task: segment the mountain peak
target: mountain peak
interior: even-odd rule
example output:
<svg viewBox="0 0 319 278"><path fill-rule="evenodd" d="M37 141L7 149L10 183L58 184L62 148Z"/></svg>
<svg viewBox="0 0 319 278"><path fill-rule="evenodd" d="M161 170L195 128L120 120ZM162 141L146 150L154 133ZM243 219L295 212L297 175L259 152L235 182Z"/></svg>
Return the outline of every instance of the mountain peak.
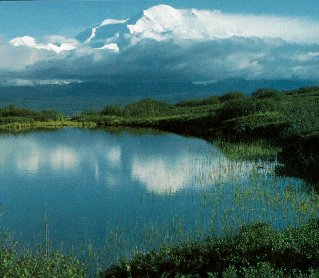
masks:
<svg viewBox="0 0 319 278"><path fill-rule="evenodd" d="M144 12L149 13L149 12L154 13L152 12L159 13L165 12L168 13L173 13L178 11L178 10L168 5L162 4L154 6L153 6L145 10L144 11Z"/></svg>
<svg viewBox="0 0 319 278"><path fill-rule="evenodd" d="M164 41L172 40L179 42L186 40L196 42L220 39L228 39L236 37L249 38L261 38L280 39L288 41L313 41L318 39L317 25L301 21L290 21L290 26L289 33L281 27L287 25L287 19L279 17L247 15L237 14L227 14L217 10L177 9L168 5L157 5L144 10L140 13L132 17L125 19L106 19L99 25L92 27L81 33L76 37L78 40L87 44L96 49L109 49L109 45L117 45L120 52L123 48L135 45L143 40ZM301 25L309 30L306 34L298 31ZM268 28L275 24L277 28Z"/></svg>
<svg viewBox="0 0 319 278"><path fill-rule="evenodd" d="M181 20L182 16L182 10L179 10L172 7L168 5L157 5L143 11L143 16L150 20L154 22L167 24L171 24L180 20Z"/></svg>

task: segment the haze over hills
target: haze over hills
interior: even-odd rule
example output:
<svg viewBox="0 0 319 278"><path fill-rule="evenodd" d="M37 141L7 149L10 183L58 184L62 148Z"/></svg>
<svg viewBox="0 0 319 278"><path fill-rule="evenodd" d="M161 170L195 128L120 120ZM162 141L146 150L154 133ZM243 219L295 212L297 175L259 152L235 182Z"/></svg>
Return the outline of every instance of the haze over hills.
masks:
<svg viewBox="0 0 319 278"><path fill-rule="evenodd" d="M183 98L200 97L209 94L218 94L231 90L243 91L249 93L260 87L273 87L279 89L289 89L305 86L318 85L319 75L318 69L319 61L319 22L303 18L263 15L229 14L216 10L176 9L167 5L158 5L145 10L134 16L125 18L107 18L101 22L86 29L73 38L68 38L58 35L49 35L43 38L35 38L28 35L17 37L5 42L1 41L0 48L3 58L0 64L1 104L14 101L21 101L27 105L32 105L27 101L36 99L50 107L55 108L54 101L50 103L53 98L74 97L100 98L99 103L108 101L108 97L121 97L118 101L125 102L129 99L153 96L173 101ZM86 104L96 106L93 101Z"/></svg>
<svg viewBox="0 0 319 278"><path fill-rule="evenodd" d="M115 82L111 83L92 81L59 85L12 86L6 87L0 87L0 107L11 104L14 104L20 107L27 107L37 111L45 109L54 109L69 115L73 115L77 112L82 112L91 109L100 109L109 104L126 104L144 98L155 98L164 100L173 103L183 100L206 97L212 95L219 95L231 91L240 91L250 93L260 88L276 88L282 90L290 90L311 85L314 86L319 86L319 82L310 82L306 80L298 80L294 81L288 80L261 80L249 81L241 79L232 79L222 82L218 82L205 85L195 85L191 83L182 83L174 82L170 83L148 82Z"/></svg>

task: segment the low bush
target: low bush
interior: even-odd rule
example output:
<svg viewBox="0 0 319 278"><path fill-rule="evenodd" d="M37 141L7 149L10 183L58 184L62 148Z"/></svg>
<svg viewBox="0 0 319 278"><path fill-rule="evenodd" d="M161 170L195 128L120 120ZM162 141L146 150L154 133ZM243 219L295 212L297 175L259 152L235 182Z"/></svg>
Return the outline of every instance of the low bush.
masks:
<svg viewBox="0 0 319 278"><path fill-rule="evenodd" d="M73 257L64 256L58 252L46 255L40 252L36 253L32 253L28 251L22 254L17 249L16 243L6 238L3 238L0 243L0 273L1 277L29 277L35 278L58 277L71 277L73 278L84 277L84 271L83 264L75 258Z"/></svg>
<svg viewBox="0 0 319 278"><path fill-rule="evenodd" d="M165 115L172 114L173 110L174 110L174 106L163 101L152 99L145 99L138 101L130 104L125 107L125 114L129 116L152 116Z"/></svg>
<svg viewBox="0 0 319 278"><path fill-rule="evenodd" d="M101 112L102 115L106 115L119 116L124 116L125 114L125 109L122 105L118 105L114 104L115 105L109 105L105 106Z"/></svg>
<svg viewBox="0 0 319 278"><path fill-rule="evenodd" d="M110 266L105 272L101 274L101 277L318 277L319 271L319 227L317 223L312 223L296 228L292 228L283 232L272 229L269 225L257 223L243 227L238 235L218 239L213 236L202 242L187 242L174 247L170 246L164 247L155 253L155 251L145 254L137 254L130 260L123 259L119 264Z"/></svg>
<svg viewBox="0 0 319 278"><path fill-rule="evenodd" d="M222 102L234 100L245 100L249 98L247 95L247 94L240 92L230 92L228 93L227 93L221 96L220 99Z"/></svg>
<svg viewBox="0 0 319 278"><path fill-rule="evenodd" d="M265 99L270 98L277 99L283 96L284 94L282 92L269 88L261 88L263 89L259 89L253 93L252 92L252 97L258 99Z"/></svg>
<svg viewBox="0 0 319 278"><path fill-rule="evenodd" d="M221 100L219 96L210 96L210 97L198 99L188 100L182 101L175 104L178 107L190 107L208 105L215 105L220 104Z"/></svg>

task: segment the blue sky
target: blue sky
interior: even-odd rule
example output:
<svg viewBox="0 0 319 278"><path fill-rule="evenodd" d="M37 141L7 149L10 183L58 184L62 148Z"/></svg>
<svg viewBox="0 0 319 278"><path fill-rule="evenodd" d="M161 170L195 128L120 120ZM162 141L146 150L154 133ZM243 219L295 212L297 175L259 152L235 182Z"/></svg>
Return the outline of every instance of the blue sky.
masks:
<svg viewBox="0 0 319 278"><path fill-rule="evenodd" d="M82 30L99 23L106 18L125 18L136 14L142 10L158 4L168 4L176 8L220 9L222 12L235 13L266 14L289 16L306 17L314 19L319 19L319 0L214 0L191 0L160 1L152 0L120 0L118 1L54 1L0 2L0 34L9 39L19 36L29 35L35 37L39 37L51 34L57 34L65 36L74 36Z"/></svg>

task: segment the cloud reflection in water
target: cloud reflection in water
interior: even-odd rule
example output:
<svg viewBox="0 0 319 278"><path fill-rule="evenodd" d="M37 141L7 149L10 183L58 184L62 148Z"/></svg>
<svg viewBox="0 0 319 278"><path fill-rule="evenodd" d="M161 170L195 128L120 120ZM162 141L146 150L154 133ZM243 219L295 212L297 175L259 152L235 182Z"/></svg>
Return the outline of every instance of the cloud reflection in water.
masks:
<svg viewBox="0 0 319 278"><path fill-rule="evenodd" d="M96 137L93 145L91 140L75 143L74 138L63 137L52 139L55 133L44 135L49 137L48 143L41 134L29 136L15 136L8 140L2 139L0 147L2 161L9 161L1 168L13 171L19 176L27 175L53 175L68 176L73 175L84 178L79 178L84 185L93 179L98 183L110 188L125 186L136 180L150 192L161 194L173 194L184 189L192 190L211 185L227 183L234 179L247 180L254 171L263 174L272 173L274 169L274 164L270 162L231 161L227 158L213 146L202 140L196 140L196 149L192 149L195 145L191 146L189 139L173 135L152 136L152 140L147 140L137 136L130 136L129 141L125 136L119 139L101 132ZM87 131L84 135L90 138L91 134ZM153 139L155 142L156 147L152 144Z"/></svg>

